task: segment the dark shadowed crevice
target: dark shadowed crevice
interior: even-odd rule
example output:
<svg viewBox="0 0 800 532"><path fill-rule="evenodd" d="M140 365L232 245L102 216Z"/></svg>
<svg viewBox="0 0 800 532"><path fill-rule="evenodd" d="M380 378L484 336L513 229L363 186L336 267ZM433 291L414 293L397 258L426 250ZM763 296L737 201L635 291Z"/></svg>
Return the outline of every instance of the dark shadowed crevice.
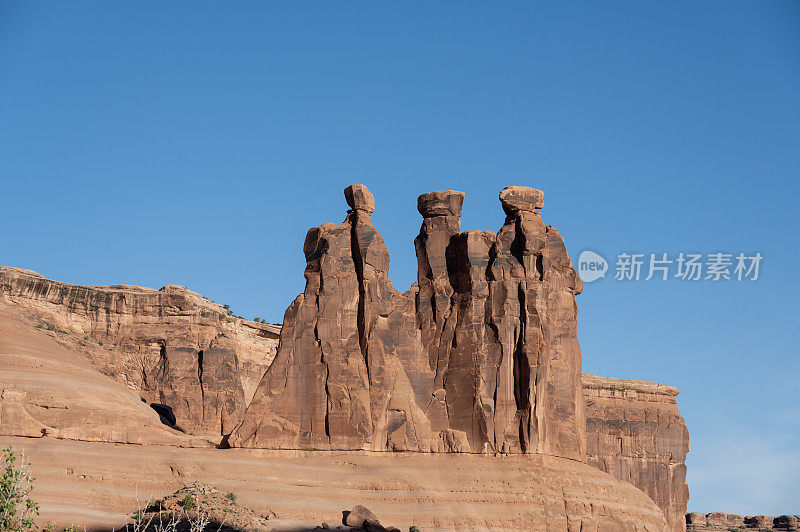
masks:
<svg viewBox="0 0 800 532"><path fill-rule="evenodd" d="M202 416L201 420L205 420L205 406L204 387L203 382L204 360L204 351L200 349L197 353L197 371L198 379L200 386L201 396Z"/></svg>
<svg viewBox="0 0 800 532"><path fill-rule="evenodd" d="M163 383L168 380L170 370L169 365L169 360L167 354L166 344L163 340L160 344L159 357L159 361L156 370L156 381Z"/></svg>
<svg viewBox="0 0 800 532"><path fill-rule="evenodd" d="M527 322L525 292L521 284L517 286L520 310L520 327L514 353L513 363L514 391L516 406L519 416L519 433L521 450L524 454L527 449L528 433L527 426L530 419L530 365L525 348L525 335Z"/></svg>
<svg viewBox="0 0 800 532"><path fill-rule="evenodd" d="M357 326L359 338L359 345L366 368L368 381L370 380L370 370L368 356L366 330L365 301L365 294L363 264L363 260L356 230L356 212L348 216L351 227L351 254L355 269L357 280L359 293L358 297Z"/></svg>

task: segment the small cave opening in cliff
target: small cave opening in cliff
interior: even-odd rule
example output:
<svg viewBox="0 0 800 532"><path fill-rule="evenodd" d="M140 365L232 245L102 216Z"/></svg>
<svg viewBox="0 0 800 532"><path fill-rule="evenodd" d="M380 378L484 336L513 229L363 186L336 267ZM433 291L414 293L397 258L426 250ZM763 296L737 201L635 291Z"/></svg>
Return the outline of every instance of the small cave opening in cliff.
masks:
<svg viewBox="0 0 800 532"><path fill-rule="evenodd" d="M157 412L159 416L162 423L172 428L176 428L177 420L173 410L171 406L165 404L157 403L150 403L150 407Z"/></svg>

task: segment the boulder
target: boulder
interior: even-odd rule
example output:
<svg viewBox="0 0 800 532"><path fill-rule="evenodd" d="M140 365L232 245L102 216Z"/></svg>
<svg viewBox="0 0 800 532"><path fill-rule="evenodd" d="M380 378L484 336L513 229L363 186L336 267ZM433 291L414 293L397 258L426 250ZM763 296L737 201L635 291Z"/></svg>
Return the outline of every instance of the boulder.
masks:
<svg viewBox="0 0 800 532"><path fill-rule="evenodd" d="M417 204L417 208L420 214L425 218L430 218L440 216L448 216L461 217L463 202L465 196L464 192L449 190L444 191L435 191L423 194L418 197Z"/></svg>
<svg viewBox="0 0 800 532"><path fill-rule="evenodd" d="M345 525L356 528L361 528L367 525L376 525L381 526L376 516L367 508L361 505L357 505L350 511L345 513L343 523Z"/></svg>
<svg viewBox="0 0 800 532"><path fill-rule="evenodd" d="M532 213L543 207L544 197L544 193L540 190L534 189L530 187L520 186L507 186L500 192L499 197L504 211L509 215L513 215L521 211Z"/></svg>
<svg viewBox="0 0 800 532"><path fill-rule="evenodd" d="M353 184L344 189L346 201L352 210L357 211L362 211L371 214L375 209L375 201L372 194L364 184Z"/></svg>

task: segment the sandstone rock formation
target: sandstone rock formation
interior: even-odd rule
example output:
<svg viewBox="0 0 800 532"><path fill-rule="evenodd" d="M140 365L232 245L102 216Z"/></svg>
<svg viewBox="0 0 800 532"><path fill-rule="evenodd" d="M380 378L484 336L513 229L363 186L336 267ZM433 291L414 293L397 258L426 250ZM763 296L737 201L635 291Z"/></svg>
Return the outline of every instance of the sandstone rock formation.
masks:
<svg viewBox="0 0 800 532"><path fill-rule="evenodd" d="M370 220L375 201L364 185L353 185L344 191L351 209L342 225L326 224L308 231L305 246L307 287L286 312L278 354L264 377L242 423L231 436L230 443L235 446L307 449L347 449L525 453L542 453L582 460L585 456L585 424L574 296L582 290L558 231L543 224L537 209L542 206L543 193L526 187L509 187L499 194L508 218L497 235L487 231L459 232L463 192L437 191L420 196L417 206L424 219L415 243L419 265L418 286L401 295L388 280L389 257L382 238Z"/></svg>
<svg viewBox="0 0 800 532"><path fill-rule="evenodd" d="M543 192L525 187L507 187L499 195L507 219L499 231L460 231L463 192L435 190L418 198L422 224L415 242L419 280L405 293L398 292L388 279L389 257L384 241L370 220L376 201L363 184L344 189L349 210L343 224L327 223L309 230L304 246L306 288L286 310L283 327L256 323L229 315L226 309L185 288L171 284L159 290L120 285L90 288L51 281L31 271L0 267L0 324L12 324L19 343L0 343L0 435L184 446L216 444L273 449L398 451L483 454L490 456L462 456L458 460L476 460L482 476L508 459L529 459L516 465L542 485L517 492L526 502L525 513L508 522L510 527L576 527L582 530L685 530L686 490L684 461L689 438L676 404L677 389L657 384L580 375L581 355L577 340L575 297L582 288L558 231L540 221ZM173 413L180 428L207 438L196 438L165 427L148 403L154 403L166 421ZM556 479L568 469L576 484ZM512 492L529 479L514 476ZM63 363L71 358L78 362L78 373Z"/></svg>
<svg viewBox="0 0 800 532"><path fill-rule="evenodd" d="M685 519L687 532L745 531L750 530L771 530L792 532L800 530L800 515L762 516L746 516L716 512L706 514L694 512L686 514Z"/></svg>
<svg viewBox="0 0 800 532"><path fill-rule="evenodd" d="M686 529L684 517L689 496L686 480L685 458L688 451L688 432L676 404L677 388L635 380L620 380L583 374L583 385L586 402L587 462L621 480L629 482L649 495L664 512L671 532L681 532Z"/></svg>
<svg viewBox="0 0 800 532"><path fill-rule="evenodd" d="M179 426L188 432L218 436L228 434L241 419L247 403L274 354L279 327L261 324L230 316L224 308L183 287L169 284L160 290L123 285L86 287L49 280L34 272L13 268L0 267L0 306L6 306L38 320L41 327L61 331L59 342L82 353L100 370L135 391L148 402L167 404L174 411Z"/></svg>
<svg viewBox="0 0 800 532"><path fill-rule="evenodd" d="M14 309L0 308L0 435L34 438L55 438L102 442L186 446L209 445L162 425L157 413L140 400L139 396L115 380L98 372L91 364L60 344L53 336L60 333L38 330Z"/></svg>

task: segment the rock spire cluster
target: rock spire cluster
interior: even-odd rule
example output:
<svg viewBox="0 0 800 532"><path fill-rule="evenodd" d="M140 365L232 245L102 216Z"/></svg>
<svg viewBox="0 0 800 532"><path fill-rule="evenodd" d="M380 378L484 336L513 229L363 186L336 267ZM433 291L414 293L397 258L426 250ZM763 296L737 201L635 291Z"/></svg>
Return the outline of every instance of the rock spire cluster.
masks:
<svg viewBox="0 0 800 532"><path fill-rule="evenodd" d="M375 208L374 197L363 184L345 188L345 197L350 209L343 224L327 223L309 230L304 243L306 288L287 310L278 351L240 425L228 439L233 446L302 449L353 449L440 452L540 453L585 460L586 436L574 297L583 289L558 232L540 220L543 192L527 187L506 187L499 195L507 219L498 232L459 230L464 192L436 191L420 195L417 206L423 220L415 245L418 262L418 283L403 294L395 289L388 278L389 256L382 238L370 220Z"/></svg>

